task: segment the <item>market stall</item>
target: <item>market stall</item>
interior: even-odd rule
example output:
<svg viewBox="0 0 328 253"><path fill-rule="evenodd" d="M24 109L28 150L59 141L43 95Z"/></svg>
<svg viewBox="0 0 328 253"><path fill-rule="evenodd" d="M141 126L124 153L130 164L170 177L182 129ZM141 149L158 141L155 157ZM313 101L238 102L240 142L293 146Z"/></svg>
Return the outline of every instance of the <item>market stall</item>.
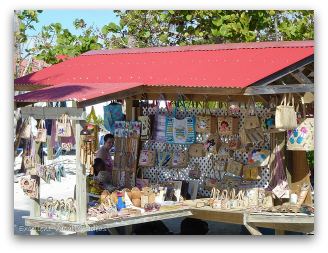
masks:
<svg viewBox="0 0 328 253"><path fill-rule="evenodd" d="M305 152L314 149L314 137L313 102L310 98L314 88L312 80L308 77L313 70L313 42L295 43L265 43L235 44L187 47L177 50L153 49L154 53L164 51L168 54L153 54L150 60L148 50L108 52L108 62L116 61L111 55L121 56L120 63L133 64L141 73L126 73L133 80L135 74L145 78L137 83L122 81L118 84L108 83L56 83L52 86L14 97L18 107L37 102L75 101L77 108L52 108L22 107L22 116L26 119L54 119L62 133L56 133L61 139L74 136L70 129L74 126L77 168L76 200L50 200L46 203L38 203L38 180L44 179L44 167L40 161L33 160L31 168L36 169L27 185L33 185L34 212L26 220L26 225L67 229L71 228L76 232L83 232L98 228L110 228L179 217L193 216L201 219L245 225L252 234L260 234L256 227L266 227L278 230L313 232L314 216L312 192L307 164L304 156ZM114 101L104 107L105 128L114 135L113 169L109 188L90 179L95 152L99 147L98 138L99 126L85 114L85 107L110 100ZM181 55L184 62L177 62L181 73L174 77L174 70L164 78L161 73L151 73L139 68L138 61L152 66L153 71L168 68L168 61L174 66ZM28 83L27 78L35 84L37 79L44 80L49 70L18 80L14 83ZM119 68L116 72L106 78L122 79L125 70ZM87 54L89 61L97 60L105 53L94 53ZM55 72L68 65L64 62L52 67ZM49 216L49 207L59 211ZM61 168L54 168L55 172L60 178ZM213 66L227 70L217 73ZM37 132L44 132L45 127L40 125ZM247 71L240 72L240 68L247 66ZM141 57L133 60L128 58L136 55ZM298 160L297 169L295 164L292 160ZM157 85L152 85L153 76ZM290 83L281 87L281 82ZM125 100L123 105L117 100ZM172 85L173 77L177 84ZM254 50L264 53L258 55ZM260 67L266 62L266 68ZM41 142L34 138L33 142ZM83 62L86 56L81 56ZM47 80L51 80L53 73Z"/></svg>

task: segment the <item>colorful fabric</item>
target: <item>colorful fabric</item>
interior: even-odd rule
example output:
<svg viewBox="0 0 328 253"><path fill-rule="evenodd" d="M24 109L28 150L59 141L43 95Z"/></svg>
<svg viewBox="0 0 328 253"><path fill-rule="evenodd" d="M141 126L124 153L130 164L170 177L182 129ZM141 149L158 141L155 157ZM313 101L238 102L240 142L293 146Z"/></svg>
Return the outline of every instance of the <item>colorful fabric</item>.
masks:
<svg viewBox="0 0 328 253"><path fill-rule="evenodd" d="M122 111L122 105L118 103L111 103L111 104L104 106L104 126L109 132L114 133L115 127L115 121L120 121L124 120L124 115Z"/></svg>

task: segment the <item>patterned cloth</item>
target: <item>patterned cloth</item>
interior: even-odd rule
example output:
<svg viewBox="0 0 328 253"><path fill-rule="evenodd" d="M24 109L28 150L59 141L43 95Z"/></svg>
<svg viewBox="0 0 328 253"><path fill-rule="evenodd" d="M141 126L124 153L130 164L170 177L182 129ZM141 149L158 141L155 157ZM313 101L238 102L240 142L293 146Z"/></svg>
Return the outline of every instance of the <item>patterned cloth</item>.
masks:
<svg viewBox="0 0 328 253"><path fill-rule="evenodd" d="M111 103L111 104L104 106L104 126L106 129L107 130L111 132L109 133L114 133L114 125L115 121L123 121L124 119L124 115L122 111L122 105L118 103Z"/></svg>

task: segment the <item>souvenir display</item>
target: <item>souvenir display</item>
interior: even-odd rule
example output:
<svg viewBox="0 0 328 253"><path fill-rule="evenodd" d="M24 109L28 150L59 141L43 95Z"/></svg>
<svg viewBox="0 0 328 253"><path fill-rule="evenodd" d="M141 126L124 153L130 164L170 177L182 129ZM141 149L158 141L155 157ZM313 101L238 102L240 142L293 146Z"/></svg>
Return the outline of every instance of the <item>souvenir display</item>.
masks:
<svg viewBox="0 0 328 253"><path fill-rule="evenodd" d="M163 151L157 151L156 154L156 166L161 167L159 168L165 167L169 167L171 166L172 154L171 152L165 150Z"/></svg>
<svg viewBox="0 0 328 253"><path fill-rule="evenodd" d="M96 151L94 141L95 143L94 135L92 135L90 131L86 129L85 129L81 131L80 136L80 158L81 162L87 166L91 166L93 163Z"/></svg>
<svg viewBox="0 0 328 253"><path fill-rule="evenodd" d="M262 149L253 149L248 155L248 163L251 164L255 164L262 167L267 166L269 162L270 156L270 150Z"/></svg>
<svg viewBox="0 0 328 253"><path fill-rule="evenodd" d="M204 157L205 155L205 149L203 144L193 144L189 146L188 152L190 157Z"/></svg>
<svg viewBox="0 0 328 253"><path fill-rule="evenodd" d="M221 135L228 135L237 134L238 132L238 128L239 120L238 118L230 117L218 117L218 133Z"/></svg>
<svg viewBox="0 0 328 253"><path fill-rule="evenodd" d="M35 138L35 141L38 142L46 142L47 136L47 130L45 126L45 122L44 120L40 120L39 123L38 129L37 130L37 134Z"/></svg>
<svg viewBox="0 0 328 253"><path fill-rule="evenodd" d="M124 119L124 115L122 111L122 104L115 102L113 102L103 107L104 111L104 127L105 127L107 131L110 131L113 135L115 128L115 122L118 121L123 121Z"/></svg>
<svg viewBox="0 0 328 253"><path fill-rule="evenodd" d="M56 200L51 197L49 197L42 203L41 204L41 217L49 219L67 221L74 222L77 220L76 205L75 201L73 198L69 198L66 200L62 199L60 200Z"/></svg>
<svg viewBox="0 0 328 253"><path fill-rule="evenodd" d="M183 119L177 119L173 117L167 117L166 120L166 139L167 143L184 144L191 144L195 142L195 119L192 117L186 117Z"/></svg>
<svg viewBox="0 0 328 253"><path fill-rule="evenodd" d="M278 145L277 144L274 150L275 158L272 163L271 174L271 178L268 190L270 190L274 193L276 197L281 198L289 198L289 187L285 170L284 171L284 166L282 161L281 152Z"/></svg>
<svg viewBox="0 0 328 253"><path fill-rule="evenodd" d="M294 106L294 99L293 95L289 94L288 99L288 103L286 94L284 94L281 104L276 107L275 118L275 120L276 128L281 129L289 130L293 129L297 127L297 121L296 112Z"/></svg>
<svg viewBox="0 0 328 253"><path fill-rule="evenodd" d="M257 166L259 165L243 165L243 178L246 180L260 180L261 178L261 171L260 167Z"/></svg>
<svg viewBox="0 0 328 253"><path fill-rule="evenodd" d="M61 178L64 177L66 177L66 174L64 166L60 164L52 164L46 165L36 164L35 175L39 176L42 179L47 183L50 183L51 180L61 182Z"/></svg>
<svg viewBox="0 0 328 253"><path fill-rule="evenodd" d="M25 194L29 197L34 199L38 199L39 198L38 187L36 179L34 179L27 177L23 177L20 182L20 185Z"/></svg>
<svg viewBox="0 0 328 253"><path fill-rule="evenodd" d="M243 164L240 163L231 159L228 162L226 171L237 176L240 176L243 165Z"/></svg>
<svg viewBox="0 0 328 253"><path fill-rule="evenodd" d="M97 124L97 118L94 107L92 106L90 113L87 117L86 120L88 123L86 124L86 128L89 132L90 135L94 137L92 142L94 146L93 149L96 150L97 150L99 146L98 135L99 131L99 127Z"/></svg>
<svg viewBox="0 0 328 253"><path fill-rule="evenodd" d="M247 129L247 130L261 127L259 116L255 115L250 115L252 110L254 110L254 113L256 114L256 110L254 101L252 96L252 100L253 104L252 103L253 108L251 108L251 104L249 100L248 105L248 106L246 114L244 121L244 128Z"/></svg>
<svg viewBox="0 0 328 253"><path fill-rule="evenodd" d="M156 159L155 151L149 150L141 150L139 158L139 166L144 166L151 167L155 165L155 157Z"/></svg>
<svg viewBox="0 0 328 253"><path fill-rule="evenodd" d="M54 146L66 155L64 151L72 151L79 155L79 162L86 173L87 207L87 223L94 225L92 221L98 221L106 227L106 220L121 222L127 218L133 222L133 217L151 215L159 216L166 211L187 209L192 212L201 210L191 210L190 206L212 212L221 212L225 215L235 212L236 216L245 213L250 216L263 212L301 212L311 192L311 184L307 181L298 184L297 190L288 184L283 158L283 150L278 149L274 139L276 134L269 134L277 128L287 130L287 150L314 150L314 119L301 115L298 119L297 125L293 127L294 98L290 95L288 100L285 94L280 106L272 105L269 109L267 104L262 101L249 103L246 108L244 102L234 102L228 97L225 102L217 102L215 108L206 100L207 108L192 108L194 102L184 102L185 95L178 94L177 102L170 102L174 110L168 110L169 102L165 101L166 109L160 107L158 101L155 107L150 107L148 102L140 103L130 116L138 121L126 121L120 103L112 103L104 107L105 126L114 136L114 144L108 151L113 158L109 171L96 167L91 169L99 146L99 133L102 126L97 124L98 120L93 107L80 134L77 146L67 138L74 138L75 124L71 125L70 119L79 120L69 110L53 122L50 134L54 136L55 142ZM28 138L23 160L27 173L20 183L25 194L31 198L39 198L39 177L47 183L64 181L65 173L64 162L51 162L49 158L41 162L31 143L37 142L38 147L47 140L47 131L44 120L40 120L37 132L34 139L30 121L26 120L24 128ZM41 218L78 223L76 202L73 198L56 200L51 197L41 202ZM276 202L285 202L281 207L275 206ZM77 197L81 196L81 189L77 187L78 192Z"/></svg>
<svg viewBox="0 0 328 253"><path fill-rule="evenodd" d="M188 166L188 152L184 150L177 150L172 152L172 158L171 162L172 168L184 168Z"/></svg>
<svg viewBox="0 0 328 253"><path fill-rule="evenodd" d="M199 168L199 164L197 163L192 166L192 167L189 171L189 177L193 179L199 179L201 176L201 172Z"/></svg>
<svg viewBox="0 0 328 253"><path fill-rule="evenodd" d="M249 129L245 129L241 130L244 132L240 133L242 135L241 138L242 142L247 143L245 144L252 143L263 142L264 138L264 134L263 131L261 127L257 127L259 128ZM245 139L246 137L246 141Z"/></svg>
<svg viewBox="0 0 328 253"><path fill-rule="evenodd" d="M219 135L215 134L210 134L206 140L204 144L204 147L207 154L217 154L218 151L221 145L222 144L220 140ZM193 145L195 145L194 143Z"/></svg>
<svg viewBox="0 0 328 253"><path fill-rule="evenodd" d="M304 118L298 125L295 129L289 130L287 132L287 150L309 151L314 150L314 118Z"/></svg>
<svg viewBox="0 0 328 253"><path fill-rule="evenodd" d="M149 116L138 116L138 121L142 122L141 123L141 129L140 138L142 141L147 140L149 140L151 136L151 128L152 124L151 119Z"/></svg>
<svg viewBox="0 0 328 253"><path fill-rule="evenodd" d="M31 117L29 117L23 121L21 130L20 137L23 139L30 139L32 130L31 129Z"/></svg>
<svg viewBox="0 0 328 253"><path fill-rule="evenodd" d="M195 129L197 133L210 133L211 131L211 116L196 116L196 129Z"/></svg>
<svg viewBox="0 0 328 253"><path fill-rule="evenodd" d="M218 179L214 178L205 178L204 181L204 189L210 190L211 189L214 187L217 187L218 183Z"/></svg>
<svg viewBox="0 0 328 253"><path fill-rule="evenodd" d="M57 120L56 125L57 137L70 137L72 135L71 128L70 120L69 120L67 115L63 115Z"/></svg>
<svg viewBox="0 0 328 253"><path fill-rule="evenodd" d="M166 140L166 115L156 114L154 118L153 136L153 139L156 141L161 142L165 142Z"/></svg>
<svg viewBox="0 0 328 253"><path fill-rule="evenodd" d="M139 138L131 137L115 137L114 140L115 151L114 160L114 164L112 174L113 180L113 185L117 186L122 185L129 186L131 183L131 178L132 174L130 173L135 173L137 169L138 161L138 152ZM142 157L139 156L139 166L147 166L148 163L150 167L151 162L154 162L155 154L150 151L148 152L142 152ZM136 136L137 132L135 130L131 131L132 135ZM125 180L121 183L121 179ZM133 129L139 129L138 128Z"/></svg>

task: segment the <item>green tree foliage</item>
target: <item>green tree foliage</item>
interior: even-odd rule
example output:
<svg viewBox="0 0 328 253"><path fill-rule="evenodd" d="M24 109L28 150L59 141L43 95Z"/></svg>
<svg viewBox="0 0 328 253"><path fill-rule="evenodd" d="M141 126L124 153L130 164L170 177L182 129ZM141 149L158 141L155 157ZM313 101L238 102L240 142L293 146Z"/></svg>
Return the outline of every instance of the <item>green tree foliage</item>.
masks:
<svg viewBox="0 0 328 253"><path fill-rule="evenodd" d="M99 37L96 29L92 27L87 27L87 25L83 19L76 19L74 22L75 28L82 30L81 35L75 35L67 29L63 29L61 23L54 23L43 27L39 37L35 44L35 46L28 51L35 55L37 59L41 59L50 64L54 64L63 60L57 57L62 55L72 57L77 56L85 52L102 48L102 44L99 43Z"/></svg>
<svg viewBox="0 0 328 253"><path fill-rule="evenodd" d="M15 45L20 44L18 43L23 43L27 42L27 36L26 31L29 30L35 30L34 26L34 22L35 23L39 22L38 18L38 14L43 12L41 11L43 10L25 10L21 11L16 11L14 12L17 19L17 24L18 28L15 31L14 37L15 39Z"/></svg>
<svg viewBox="0 0 328 253"><path fill-rule="evenodd" d="M141 10L137 11L115 11L120 18L120 26L116 26L112 31L108 44L112 47L126 47L129 37L134 37L134 47L166 46L172 45L212 44L217 43L240 42L267 41L277 40L301 40L314 38L314 15L313 11L291 11L255 10L251 11L245 10L230 10L226 11L222 10L174 10L166 11L154 10L144 11Z"/></svg>
<svg viewBox="0 0 328 253"><path fill-rule="evenodd" d="M207 44L238 42L270 41L281 40L305 40L314 38L314 11L308 11L286 10L282 11L264 10L132 10L114 12L120 19L119 24L111 22L104 26L99 28L87 25L83 19L74 20L74 26L81 31L81 35L75 35L67 29L63 29L60 23L56 23L43 27L38 40L33 48L29 49L29 53L34 55L48 63L53 64L62 61L56 56L61 55L76 56L90 50L99 49L145 47L180 45Z"/></svg>

